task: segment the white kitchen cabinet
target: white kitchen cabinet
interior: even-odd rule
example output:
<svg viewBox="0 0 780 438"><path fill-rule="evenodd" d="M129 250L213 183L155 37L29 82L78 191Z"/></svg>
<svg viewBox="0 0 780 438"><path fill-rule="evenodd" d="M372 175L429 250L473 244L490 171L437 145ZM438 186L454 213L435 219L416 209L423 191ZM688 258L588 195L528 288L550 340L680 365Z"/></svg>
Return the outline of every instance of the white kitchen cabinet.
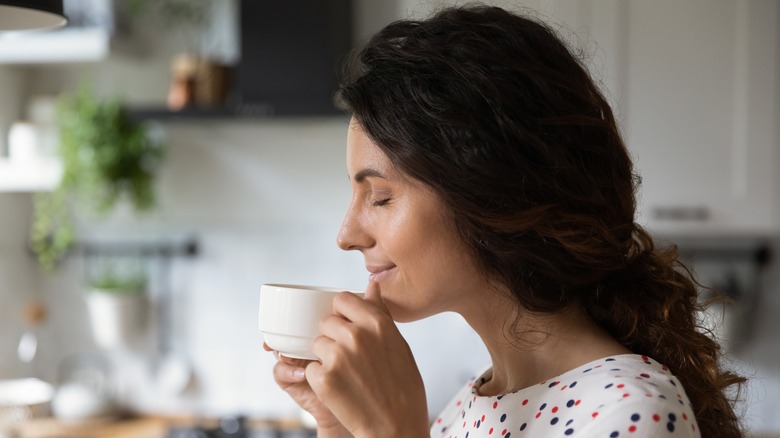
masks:
<svg viewBox="0 0 780 438"><path fill-rule="evenodd" d="M50 31L0 32L0 64L20 64L85 62L98 61L106 58L110 50L110 29L94 27L95 28L66 28Z"/></svg>
<svg viewBox="0 0 780 438"><path fill-rule="evenodd" d="M0 158L0 192L37 192L50 191L54 189L58 186L62 176L63 168L59 160L53 159L41 160L37 162L21 165L5 158Z"/></svg>
<svg viewBox="0 0 780 438"><path fill-rule="evenodd" d="M44 30L0 32L0 64L68 63L73 62L98 61L107 57L110 49L110 41L114 26L114 3L110 0L63 0L63 9L68 22L66 27L56 29Z"/></svg>
<svg viewBox="0 0 780 438"><path fill-rule="evenodd" d="M658 234L755 234L776 232L778 228L776 172L778 105L778 2L774 0L657 0L652 2L632 1L620 5L616 34L623 38L618 55L623 63L621 107L624 135L643 180L640 193L640 222Z"/></svg>
<svg viewBox="0 0 780 438"><path fill-rule="evenodd" d="M523 0L509 6L522 11L528 7L532 14L550 23L586 55L585 61L613 104L625 139L643 181L638 196L638 222L660 235L763 235L780 231L780 146L778 142L780 75L778 47L780 4L777 0L553 0ZM405 10L419 10L416 0L406 0ZM507 1L487 1L506 8ZM441 0L437 3L455 3Z"/></svg>

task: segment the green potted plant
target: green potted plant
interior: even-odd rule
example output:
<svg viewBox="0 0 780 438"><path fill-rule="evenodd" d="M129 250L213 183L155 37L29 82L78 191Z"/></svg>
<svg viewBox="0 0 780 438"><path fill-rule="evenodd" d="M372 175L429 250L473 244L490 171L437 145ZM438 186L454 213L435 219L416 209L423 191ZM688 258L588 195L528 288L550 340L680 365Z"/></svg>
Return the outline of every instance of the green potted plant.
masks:
<svg viewBox="0 0 780 438"><path fill-rule="evenodd" d="M81 87L76 93L63 95L57 106L57 120L60 136L60 155L63 165L63 175L60 183L52 192L35 194L33 219L30 235L30 245L40 264L47 271L52 271L73 244L76 236L71 209L86 209L103 214L108 213L123 199L127 199L138 213L149 212L156 204L154 182L164 154L163 142L151 138L145 126L131 116L119 99L99 99L86 87Z"/></svg>

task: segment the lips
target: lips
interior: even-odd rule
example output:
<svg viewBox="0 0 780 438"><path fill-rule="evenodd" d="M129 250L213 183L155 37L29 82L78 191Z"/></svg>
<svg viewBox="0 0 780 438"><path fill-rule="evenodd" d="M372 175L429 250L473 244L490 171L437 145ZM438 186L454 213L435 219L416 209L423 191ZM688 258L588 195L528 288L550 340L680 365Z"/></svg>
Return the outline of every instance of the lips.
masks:
<svg viewBox="0 0 780 438"><path fill-rule="evenodd" d="M376 282L380 282L388 276L397 270L397 268L395 265L381 266L373 266L369 265L365 268L371 273L368 278Z"/></svg>

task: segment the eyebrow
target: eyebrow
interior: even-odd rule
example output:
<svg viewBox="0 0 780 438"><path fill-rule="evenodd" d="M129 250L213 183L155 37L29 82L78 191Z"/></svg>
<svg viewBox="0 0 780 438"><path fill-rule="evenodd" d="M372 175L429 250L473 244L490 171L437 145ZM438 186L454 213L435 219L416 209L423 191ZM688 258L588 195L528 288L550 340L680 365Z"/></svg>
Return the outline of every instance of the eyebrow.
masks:
<svg viewBox="0 0 780 438"><path fill-rule="evenodd" d="M366 178L371 177L375 177L384 179L388 179L384 174L377 170L369 168L359 171L354 177L354 181L358 183L362 183Z"/></svg>

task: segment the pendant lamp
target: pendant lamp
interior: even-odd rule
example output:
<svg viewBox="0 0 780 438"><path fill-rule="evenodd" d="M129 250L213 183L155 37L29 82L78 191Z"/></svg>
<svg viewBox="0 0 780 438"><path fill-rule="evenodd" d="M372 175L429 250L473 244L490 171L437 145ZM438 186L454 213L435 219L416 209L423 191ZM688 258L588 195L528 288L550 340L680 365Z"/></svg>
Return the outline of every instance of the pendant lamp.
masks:
<svg viewBox="0 0 780 438"><path fill-rule="evenodd" d="M10 31L57 28L65 25L67 20L63 13L63 0L0 0L0 31Z"/></svg>

